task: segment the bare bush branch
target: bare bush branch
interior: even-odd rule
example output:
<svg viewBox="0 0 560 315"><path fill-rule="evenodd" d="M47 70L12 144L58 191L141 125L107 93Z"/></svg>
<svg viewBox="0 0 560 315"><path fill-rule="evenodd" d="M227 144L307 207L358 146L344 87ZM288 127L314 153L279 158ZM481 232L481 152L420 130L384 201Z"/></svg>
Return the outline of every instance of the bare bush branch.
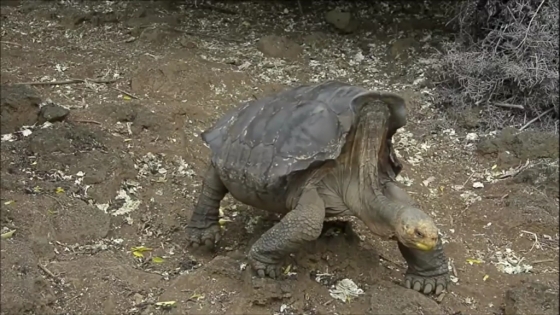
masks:
<svg viewBox="0 0 560 315"><path fill-rule="evenodd" d="M434 67L437 76L439 95L438 104L463 108L480 106L488 115L483 118L487 128L500 128L512 123L522 126L524 117L536 117L552 108L558 117L559 70L559 29L558 24L559 2L554 0L470 0L458 3L450 23L457 29L459 36L457 41L444 45L445 53L439 56L439 62ZM557 124L549 122L545 124L553 127ZM546 121L546 117L542 117L541 121Z"/></svg>

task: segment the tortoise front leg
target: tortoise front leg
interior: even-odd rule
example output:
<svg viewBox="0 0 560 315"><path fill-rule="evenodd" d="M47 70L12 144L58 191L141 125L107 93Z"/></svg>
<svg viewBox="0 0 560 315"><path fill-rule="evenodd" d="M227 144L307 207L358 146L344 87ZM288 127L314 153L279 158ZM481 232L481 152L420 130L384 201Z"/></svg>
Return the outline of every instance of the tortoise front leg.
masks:
<svg viewBox="0 0 560 315"><path fill-rule="evenodd" d="M403 257L407 262L408 268L405 277L405 287L427 294L434 292L437 296L447 287L450 281L447 259L443 251L443 246L440 238L435 248L431 251L427 252L409 248L398 242L398 247ZM411 198L407 192L399 187L393 182L387 182L384 187L384 195L396 202L415 207L419 205Z"/></svg>
<svg viewBox="0 0 560 315"><path fill-rule="evenodd" d="M315 189L308 189L303 192L298 201L297 206L283 217L281 221L266 232L253 244L249 253L249 258L259 277L270 276L268 277L275 278L281 274L280 265L284 257L288 254L297 250L303 243L316 240L321 235L325 212L324 203Z"/></svg>
<svg viewBox="0 0 560 315"><path fill-rule="evenodd" d="M215 242L219 241L220 237L219 216L220 201L224 198L228 191L213 166L211 165L206 172L202 186L202 190L187 227L188 247L197 247L204 244L208 249L212 248Z"/></svg>

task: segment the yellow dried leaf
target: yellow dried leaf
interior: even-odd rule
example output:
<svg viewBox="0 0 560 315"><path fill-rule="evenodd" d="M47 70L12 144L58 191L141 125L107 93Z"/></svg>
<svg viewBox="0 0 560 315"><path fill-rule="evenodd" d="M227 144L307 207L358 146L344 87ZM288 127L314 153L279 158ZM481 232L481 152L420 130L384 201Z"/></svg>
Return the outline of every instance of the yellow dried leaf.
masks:
<svg viewBox="0 0 560 315"><path fill-rule="evenodd" d="M17 230L13 230L9 231L0 235L1 239L7 239L12 237L16 231Z"/></svg>
<svg viewBox="0 0 560 315"><path fill-rule="evenodd" d="M292 266L291 265L291 264L287 266L284 271L284 274L289 274Z"/></svg>
<svg viewBox="0 0 560 315"><path fill-rule="evenodd" d="M189 299L193 300L196 299L197 301L205 298L205 296L200 294L196 294L196 293L192 295Z"/></svg>
<svg viewBox="0 0 560 315"><path fill-rule="evenodd" d="M123 99L126 100L131 100L132 98L131 97L127 95L123 95Z"/></svg>
<svg viewBox="0 0 560 315"><path fill-rule="evenodd" d="M137 247L133 247L132 246L131 251L143 252L147 251L151 251L154 249L143 246L135 246Z"/></svg>
<svg viewBox="0 0 560 315"><path fill-rule="evenodd" d="M10 200L3 203L6 205L9 205L15 203L15 201L14 200Z"/></svg>
<svg viewBox="0 0 560 315"><path fill-rule="evenodd" d="M486 275L483 277L483 281L486 281L489 277L490 276Z"/></svg>
<svg viewBox="0 0 560 315"><path fill-rule="evenodd" d="M497 168L497 165L493 165L491 169L493 170Z"/></svg>
<svg viewBox="0 0 560 315"><path fill-rule="evenodd" d="M232 221L228 219L222 219L224 218L220 219L219 218L219 223L222 227L223 226L227 223L229 222L233 222Z"/></svg>
<svg viewBox="0 0 560 315"><path fill-rule="evenodd" d="M164 259L160 257L155 256L153 257L152 258L152 262L155 263L163 263L164 261Z"/></svg>
<svg viewBox="0 0 560 315"><path fill-rule="evenodd" d="M483 262L482 261L477 259L466 259L467 263L469 263L471 265L475 264L479 264Z"/></svg>
<svg viewBox="0 0 560 315"><path fill-rule="evenodd" d="M136 257L140 257L138 258L144 257L143 253L139 251L133 251L132 254Z"/></svg>
<svg viewBox="0 0 560 315"><path fill-rule="evenodd" d="M42 191L42 188L38 186L36 186L33 188L33 192L38 193Z"/></svg>
<svg viewBox="0 0 560 315"><path fill-rule="evenodd" d="M177 301L165 301L163 302L156 302L155 304L156 306L165 307L170 307L175 306L176 302Z"/></svg>
<svg viewBox="0 0 560 315"><path fill-rule="evenodd" d="M57 194L63 193L66 191L61 187L57 187L55 191Z"/></svg>

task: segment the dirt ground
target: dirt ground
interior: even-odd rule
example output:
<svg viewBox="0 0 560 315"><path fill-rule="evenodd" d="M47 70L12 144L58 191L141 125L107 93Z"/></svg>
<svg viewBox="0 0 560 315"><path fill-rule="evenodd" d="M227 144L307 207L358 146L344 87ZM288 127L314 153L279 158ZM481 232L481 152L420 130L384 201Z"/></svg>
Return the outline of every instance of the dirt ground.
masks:
<svg viewBox="0 0 560 315"><path fill-rule="evenodd" d="M529 131L519 134L514 130L485 134L471 130L432 107L432 88L427 77L428 55L445 34L439 23L446 19L420 1L401 5L392 1L350 5L360 26L347 35L325 21L324 16L335 4L303 2L303 17L297 5L287 6L279 2L190 3L174 9L160 2L95 2L45 1L2 6L1 73L2 142L1 147L1 314L518 314L558 314L558 136ZM197 198L209 153L198 136L224 113L241 102L264 96L289 86L329 79L343 80L369 88L401 92L410 99L409 124L396 135L396 148L405 167L399 181L439 223L453 276L449 292L429 298L400 286L406 266L394 243L373 237L355 219L341 218L340 225L287 259L284 280L257 279L247 266L245 254L253 242L278 219L227 198L223 203L224 237L213 255L186 251L184 229ZM330 296L329 288L345 277L354 281L365 293L345 303ZM15 85L24 82L43 82L35 85Z"/></svg>

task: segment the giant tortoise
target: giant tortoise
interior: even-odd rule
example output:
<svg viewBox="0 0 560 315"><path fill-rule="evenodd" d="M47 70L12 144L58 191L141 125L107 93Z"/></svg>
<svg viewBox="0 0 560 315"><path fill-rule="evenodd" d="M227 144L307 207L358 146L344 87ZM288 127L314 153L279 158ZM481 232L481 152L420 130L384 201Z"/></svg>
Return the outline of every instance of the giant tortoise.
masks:
<svg viewBox="0 0 560 315"><path fill-rule="evenodd" d="M212 152L211 163L204 177L202 190L187 228L189 247L212 247L220 239L219 214L220 202L228 192L237 200L248 205L271 212L285 214L281 220L261 236L252 246L248 255L252 265L260 277L268 276L274 278L280 274L280 265L284 257L305 242L319 238L325 217L351 215L361 219L373 234L395 240L408 266L404 282L406 287L428 294L434 292L438 295L449 284L449 270L435 223L395 182L395 177L403 169L393 150L392 138L398 128L406 124L406 101L396 93L369 91L363 88L335 81L329 81L320 84L299 86L258 100L253 100L226 114L201 136Z"/></svg>

